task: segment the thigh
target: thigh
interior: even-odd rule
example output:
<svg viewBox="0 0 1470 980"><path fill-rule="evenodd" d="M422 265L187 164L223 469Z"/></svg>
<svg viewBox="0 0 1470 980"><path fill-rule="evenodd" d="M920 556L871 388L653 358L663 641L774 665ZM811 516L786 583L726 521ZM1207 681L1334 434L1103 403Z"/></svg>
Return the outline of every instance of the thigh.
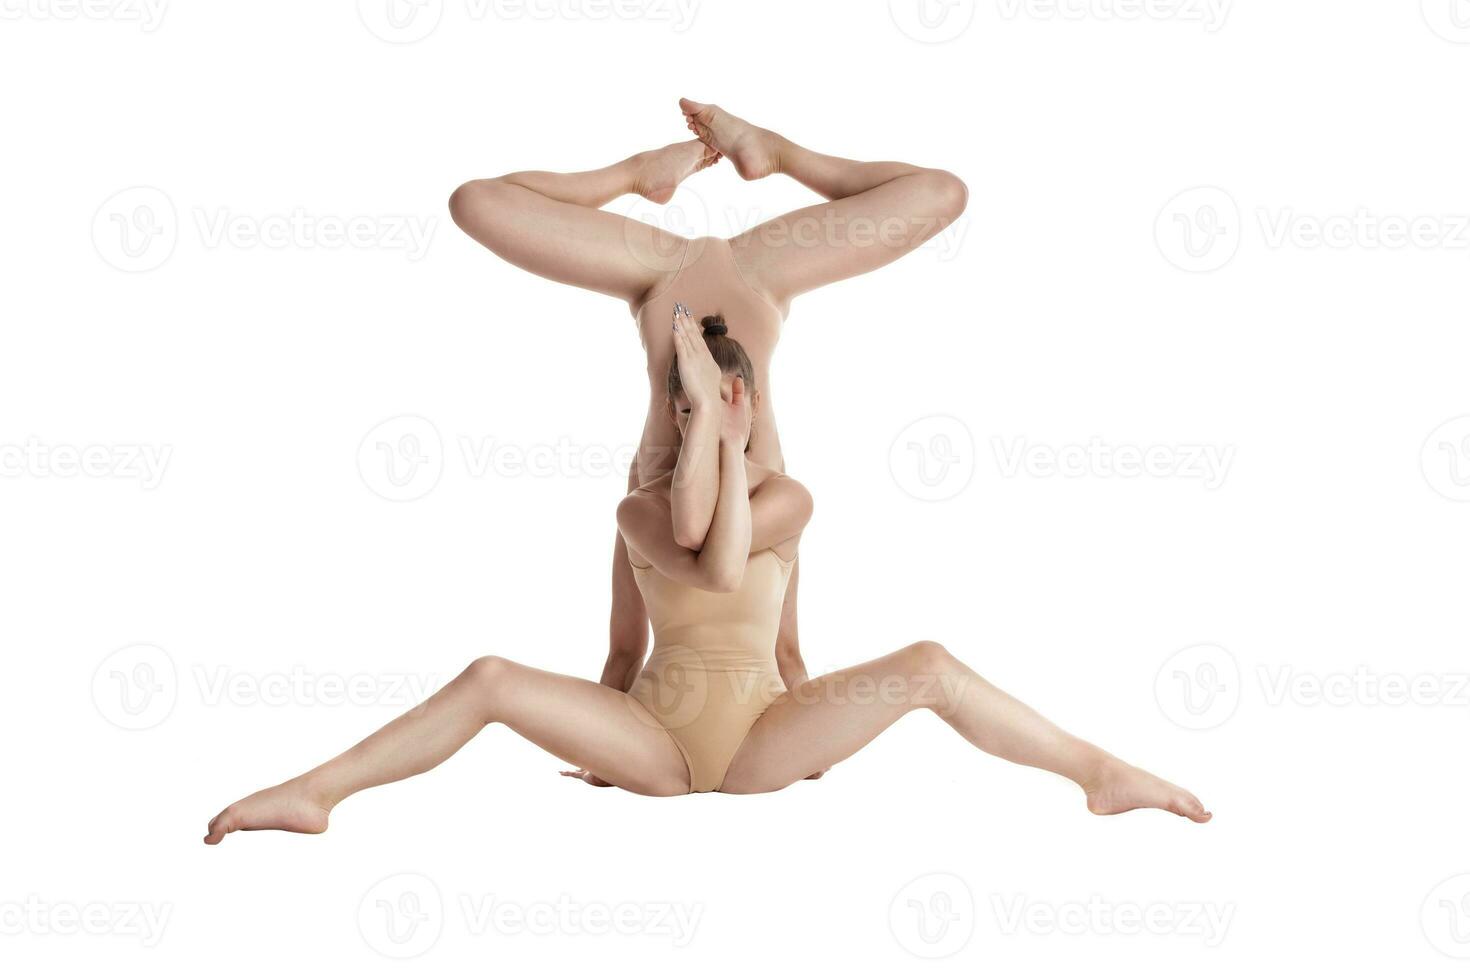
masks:
<svg viewBox="0 0 1470 980"><path fill-rule="evenodd" d="M757 793L780 789L848 758L914 708L929 706L924 675L926 668L921 648L918 644L869 662L810 679L777 699L755 723L729 765L722 792Z"/></svg>
<svg viewBox="0 0 1470 980"><path fill-rule="evenodd" d="M555 200L519 185L493 180L466 183L451 199L451 216L466 233L502 258L523 269L552 280L611 295L635 304L670 280L679 269L689 240L643 222L595 208Z"/></svg>
<svg viewBox="0 0 1470 980"><path fill-rule="evenodd" d="M906 175L853 195L790 212L750 229L730 241L745 277L780 308L795 296L827 284L876 270L919 247L957 217L964 207L964 186L948 175L937 172Z"/></svg>
<svg viewBox="0 0 1470 980"><path fill-rule="evenodd" d="M679 795L689 791L688 770L670 735L641 704L624 692L588 680L547 671L496 658L486 658L493 661L493 718L569 764L584 768L616 786L645 795Z"/></svg>

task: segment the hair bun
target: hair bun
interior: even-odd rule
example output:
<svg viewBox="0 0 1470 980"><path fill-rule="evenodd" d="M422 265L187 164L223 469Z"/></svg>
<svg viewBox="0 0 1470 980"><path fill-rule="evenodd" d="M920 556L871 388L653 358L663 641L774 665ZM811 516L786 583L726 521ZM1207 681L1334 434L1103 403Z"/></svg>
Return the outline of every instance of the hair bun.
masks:
<svg viewBox="0 0 1470 980"><path fill-rule="evenodd" d="M722 336L727 334L728 330L722 315L718 314L714 314L703 317L701 321L704 336Z"/></svg>

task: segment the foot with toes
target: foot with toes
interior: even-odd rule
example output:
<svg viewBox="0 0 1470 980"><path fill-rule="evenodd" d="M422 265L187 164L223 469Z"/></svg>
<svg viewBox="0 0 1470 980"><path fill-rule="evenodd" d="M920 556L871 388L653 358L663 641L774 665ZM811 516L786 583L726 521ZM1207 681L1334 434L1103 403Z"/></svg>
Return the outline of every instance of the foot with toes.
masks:
<svg viewBox="0 0 1470 980"><path fill-rule="evenodd" d="M742 179L753 180L767 176L780 170L779 138L771 131L757 127L715 105L698 103L688 99L680 99L680 107L685 116L687 127L708 147L729 158Z"/></svg>
<svg viewBox="0 0 1470 980"><path fill-rule="evenodd" d="M1150 773L1115 759L1110 759L1101 766L1096 777L1082 787L1086 790L1088 810L1097 815L1111 815L1143 808L1161 809L1187 818L1197 823L1209 822L1212 815L1193 794Z"/></svg>
<svg viewBox="0 0 1470 980"><path fill-rule="evenodd" d="M680 183L689 176L718 162L720 154L699 140L695 139L669 145L659 149L640 154L633 159L636 169L634 188L638 194L658 204L668 203Z"/></svg>
<svg viewBox="0 0 1470 980"><path fill-rule="evenodd" d="M298 833L319 834L327 830L330 807L314 796L300 780L296 779L255 793L232 804L210 821L204 842L211 845L218 844L226 835L235 831L266 830L279 830Z"/></svg>

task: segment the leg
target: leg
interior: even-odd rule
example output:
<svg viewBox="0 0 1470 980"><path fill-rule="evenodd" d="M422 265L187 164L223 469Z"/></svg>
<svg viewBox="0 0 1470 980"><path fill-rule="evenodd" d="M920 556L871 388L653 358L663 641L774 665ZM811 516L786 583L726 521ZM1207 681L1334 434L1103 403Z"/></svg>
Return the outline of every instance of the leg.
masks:
<svg viewBox="0 0 1470 980"><path fill-rule="evenodd" d="M820 286L874 270L910 252L956 219L966 206L967 190L963 182L949 172L896 162L861 162L815 153L769 130L760 129L714 106L680 100L690 128L709 146L728 156L744 178L755 179L777 172L786 174L828 199L828 203L801 209L759 225L731 241L747 278L780 308L796 295Z"/></svg>
<svg viewBox="0 0 1470 980"><path fill-rule="evenodd" d="M615 296L634 305L677 270L686 240L645 223L600 210L601 206L624 194L638 193L659 203L669 200L680 180L720 159L696 139L634 156L599 170L565 174L537 171L513 173L498 178L474 180L459 187L450 198L449 209L456 224L476 240L512 264L546 278Z"/></svg>
<svg viewBox="0 0 1470 980"><path fill-rule="evenodd" d="M211 821L205 843L216 844L234 830L277 829L313 833L325 831L329 813L337 803L358 791L426 772L446 760L491 722L500 722L565 761L603 775L614 784L643 795L677 795L688 791L687 767L670 738L642 706L625 693L582 679L535 669L497 657L482 657L430 698L332 760L292 780L249 796L227 808Z"/></svg>
<svg viewBox="0 0 1470 980"><path fill-rule="evenodd" d="M725 792L763 792L776 790L852 755L905 714L919 708L931 709L977 748L1009 761L1050 771L1074 780L1086 793L1089 807L1094 813L1116 813L1143 807L1161 808L1203 823L1211 817L1198 800L1186 791L1124 763L1095 746L1065 732L1022 703L986 682L937 643L919 642L875 661L814 679L779 698L755 724L731 764L722 788Z"/></svg>

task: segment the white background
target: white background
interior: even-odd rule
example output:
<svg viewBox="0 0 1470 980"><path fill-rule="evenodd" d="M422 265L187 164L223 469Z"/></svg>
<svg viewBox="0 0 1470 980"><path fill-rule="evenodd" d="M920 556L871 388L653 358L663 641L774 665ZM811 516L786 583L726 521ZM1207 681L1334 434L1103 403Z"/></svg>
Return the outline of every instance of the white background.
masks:
<svg viewBox="0 0 1470 980"><path fill-rule="evenodd" d="M547 975L1064 975L1080 971L1208 978L1306 970L1458 976L1470 951L1464 773L1470 472L1464 96L1470 61L1470 7L1449 1L1232 3L962 0L949 5L745 2L513 7L433 0L395 31L382 5L175 2L140 16L132 3L5 0L0 45L5 148L0 195L0 521L7 805L0 854L0 957L13 975ZM486 652L593 678L603 662L614 508L643 411L642 351L624 307L517 271L458 233L444 205L457 183L516 169L586 169L683 137L680 94L717 102L820 151L946 167L969 183L969 212L941 239L884 271L797 300L772 370L788 464L818 502L803 548L800 632L813 674L931 637L1068 728L1193 789L1217 815L1203 828L1157 812L1094 819L1070 783L983 757L931 715L913 715L824 779L768 796L647 799L558 778L559 761L497 726L433 774L351 799L323 838L251 833L205 849L205 821L228 802L333 755ZM665 210L627 198L614 206L683 232L725 234L813 199L785 177L745 185L724 165L694 178ZM394 487L376 446L416 431L433 481ZM1125 476L1101 454L1153 448L1155 471ZM602 934L569 914L631 913L639 929ZM353 218L367 238L335 245L330 226ZM571 909L518 932L507 914ZM1206 451L1230 463L1211 480L1190 461ZM395 229L407 218L430 232L417 251ZM129 461L138 453L168 454L160 473ZM665 911L697 917L690 934L671 929ZM293 214L304 231L259 243Z"/></svg>

